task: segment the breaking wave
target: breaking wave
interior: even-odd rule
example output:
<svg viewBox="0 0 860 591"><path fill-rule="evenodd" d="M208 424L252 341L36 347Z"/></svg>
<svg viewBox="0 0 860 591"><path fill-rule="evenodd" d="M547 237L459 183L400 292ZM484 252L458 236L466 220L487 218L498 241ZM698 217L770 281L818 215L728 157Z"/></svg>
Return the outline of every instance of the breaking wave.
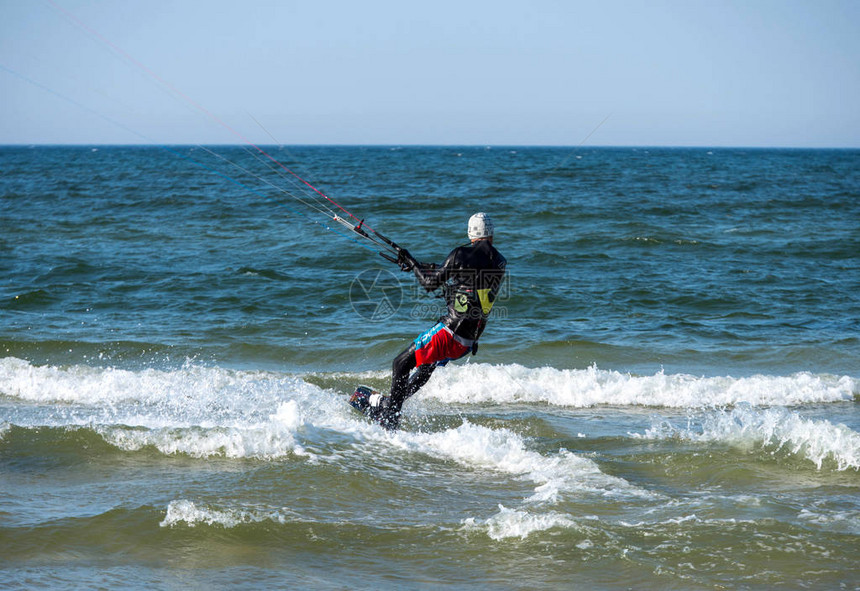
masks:
<svg viewBox="0 0 860 591"><path fill-rule="evenodd" d="M437 371L420 395L449 403L541 403L564 407L585 408L598 405L697 408L745 403L756 406L788 405L850 401L860 394L860 384L851 377L800 372L789 376L713 377L659 373L645 377L591 367L587 369L528 368L517 364L497 365L470 363ZM306 377L326 374L294 374L258 371L241 371L187 364L176 370L145 369L137 371L76 365L67 367L35 366L24 360L8 357L0 360L0 394L36 402L60 402L94 405L129 403L158 407L165 412L181 411L187 416L198 415L201 420L231 415L231 403L241 403L246 412L256 407L251 403L266 403L281 393L291 393L306 397L319 394L322 389L307 382ZM345 392L357 383L367 379L386 380L388 373L379 371L348 374L327 374L334 386Z"/></svg>
<svg viewBox="0 0 860 591"><path fill-rule="evenodd" d="M714 442L725 443L743 449L761 449L773 455L784 453L813 463L819 470L828 463L840 471L851 470L860 470L860 434L841 424L835 425L826 420L806 419L796 412L781 408L755 409L745 404L730 410L714 411L705 416L700 427L678 427L664 419L643 434L633 434L633 436L649 439L677 438L695 442Z"/></svg>
<svg viewBox="0 0 860 591"><path fill-rule="evenodd" d="M295 516L285 509L276 510L216 509L195 503L185 499L181 499L169 502L164 519L160 523L160 527L172 527L181 524L191 527L201 524L212 526L218 525L226 528L230 528L245 524L258 523L269 521L280 525L294 520Z"/></svg>
<svg viewBox="0 0 860 591"><path fill-rule="evenodd" d="M469 518L463 521L464 529L483 531L491 538L498 541L508 538L519 538L523 540L532 534L557 528L577 528L577 523L567 515L555 512L536 514L527 511L508 508L500 504L496 515L484 520Z"/></svg>
<svg viewBox="0 0 860 591"><path fill-rule="evenodd" d="M424 390L426 394L446 402L493 403L542 403L558 406L581 408L599 405L697 408L745 403L756 405L789 405L853 400L858 393L858 382L847 376L819 375L803 372L787 376L771 376L761 375L742 378L724 377L701 377L685 374L666 374L662 372L648 376L636 376L615 371L601 370L593 366L587 369L528 368L517 364L505 365L466 364L438 372Z"/></svg>

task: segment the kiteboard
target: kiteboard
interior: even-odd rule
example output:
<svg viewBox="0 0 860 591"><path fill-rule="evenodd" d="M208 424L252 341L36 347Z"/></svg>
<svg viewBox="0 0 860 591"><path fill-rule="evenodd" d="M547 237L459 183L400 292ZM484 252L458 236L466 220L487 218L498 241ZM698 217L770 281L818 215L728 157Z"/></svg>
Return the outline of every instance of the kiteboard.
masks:
<svg viewBox="0 0 860 591"><path fill-rule="evenodd" d="M400 413L390 413L384 412L389 408L390 395L381 393L367 386L359 385L349 399L350 405L366 417L375 422L387 430L392 431L397 431L399 424Z"/></svg>
<svg viewBox="0 0 860 591"><path fill-rule="evenodd" d="M371 418L376 419L380 409L386 407L388 395L385 395L367 386L359 385L349 399L349 404L358 411Z"/></svg>

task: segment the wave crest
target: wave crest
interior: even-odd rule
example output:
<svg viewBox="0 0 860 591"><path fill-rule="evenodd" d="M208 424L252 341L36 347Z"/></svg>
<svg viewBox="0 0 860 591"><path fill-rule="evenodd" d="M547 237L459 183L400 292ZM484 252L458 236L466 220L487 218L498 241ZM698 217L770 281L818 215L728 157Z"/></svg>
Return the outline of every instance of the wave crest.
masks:
<svg viewBox="0 0 860 591"><path fill-rule="evenodd" d="M271 510L252 511L241 509L233 509L221 510L197 505L192 501L182 499L169 502L164 519L160 523L160 527L172 527L182 524L193 527L199 524L203 524L211 526L216 525L227 528L231 528L244 524L258 523L268 521L279 524L286 523L293 520L293 516L283 511Z"/></svg>
<svg viewBox="0 0 860 591"><path fill-rule="evenodd" d="M521 510L511 509L499 504L497 514L485 520L477 520L473 518L468 518L463 521L464 529L468 530L472 529L485 531L491 539L498 541L508 538L519 538L523 541L532 534L557 528L574 528L578 526L569 516L555 512L536 514Z"/></svg>
<svg viewBox="0 0 860 591"><path fill-rule="evenodd" d="M860 470L860 434L841 424L835 425L826 420L805 419L797 413L781 408L774 408L761 410L742 405L731 410L717 411L705 417L699 430L691 427L677 428L668 421L662 421L641 435L633 436L648 439L678 438L696 442L721 442L745 449L758 448L766 450L772 454L782 452L810 461L820 470L829 462L839 471Z"/></svg>
<svg viewBox="0 0 860 591"><path fill-rule="evenodd" d="M594 366L587 369L528 368L517 364L505 365L467 364L436 373L423 392L444 402L475 403L542 403L558 406L585 408L598 405L697 408L732 405L743 403L761 406L850 401L858 391L858 382L847 376L840 377L802 372L787 376L772 376L760 375L742 378L724 377L701 377L685 374L666 374L662 372L649 376L636 376L615 371L601 370Z"/></svg>

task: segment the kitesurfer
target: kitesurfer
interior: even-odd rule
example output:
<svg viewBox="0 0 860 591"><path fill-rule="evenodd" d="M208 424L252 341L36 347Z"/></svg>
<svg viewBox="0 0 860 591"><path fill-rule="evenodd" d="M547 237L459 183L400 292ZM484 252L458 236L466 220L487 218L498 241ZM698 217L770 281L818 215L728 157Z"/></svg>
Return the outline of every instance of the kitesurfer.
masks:
<svg viewBox="0 0 860 591"><path fill-rule="evenodd" d="M435 325L420 335L393 360L390 397L375 396L370 399L370 415L374 417L388 430L394 430L398 427L403 403L426 383L435 369L469 353L476 354L477 344L504 279L506 260L493 245L494 223L488 214L480 211L469 218L467 230L470 243L453 249L441 265L418 262L406 249L400 249L397 261L403 271L412 271L419 282L428 292L442 288L447 305L447 312Z"/></svg>

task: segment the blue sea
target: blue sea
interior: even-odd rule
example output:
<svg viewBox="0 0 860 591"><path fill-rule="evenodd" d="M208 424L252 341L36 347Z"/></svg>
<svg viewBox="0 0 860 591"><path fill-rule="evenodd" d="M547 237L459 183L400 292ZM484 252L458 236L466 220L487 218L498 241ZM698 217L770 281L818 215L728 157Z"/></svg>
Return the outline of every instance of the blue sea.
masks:
<svg viewBox="0 0 860 591"><path fill-rule="evenodd" d="M349 146L218 146L0 146L0 586L10 588L563 589L858 589L860 569L860 150ZM356 384L387 390L392 359L441 314L444 305L330 213L381 232L424 261L441 262L452 248L466 242L466 221L475 211L489 212L496 222L495 246L507 257L509 274L476 355L442 368L404 407L402 430L392 434L365 420L346 403Z"/></svg>

